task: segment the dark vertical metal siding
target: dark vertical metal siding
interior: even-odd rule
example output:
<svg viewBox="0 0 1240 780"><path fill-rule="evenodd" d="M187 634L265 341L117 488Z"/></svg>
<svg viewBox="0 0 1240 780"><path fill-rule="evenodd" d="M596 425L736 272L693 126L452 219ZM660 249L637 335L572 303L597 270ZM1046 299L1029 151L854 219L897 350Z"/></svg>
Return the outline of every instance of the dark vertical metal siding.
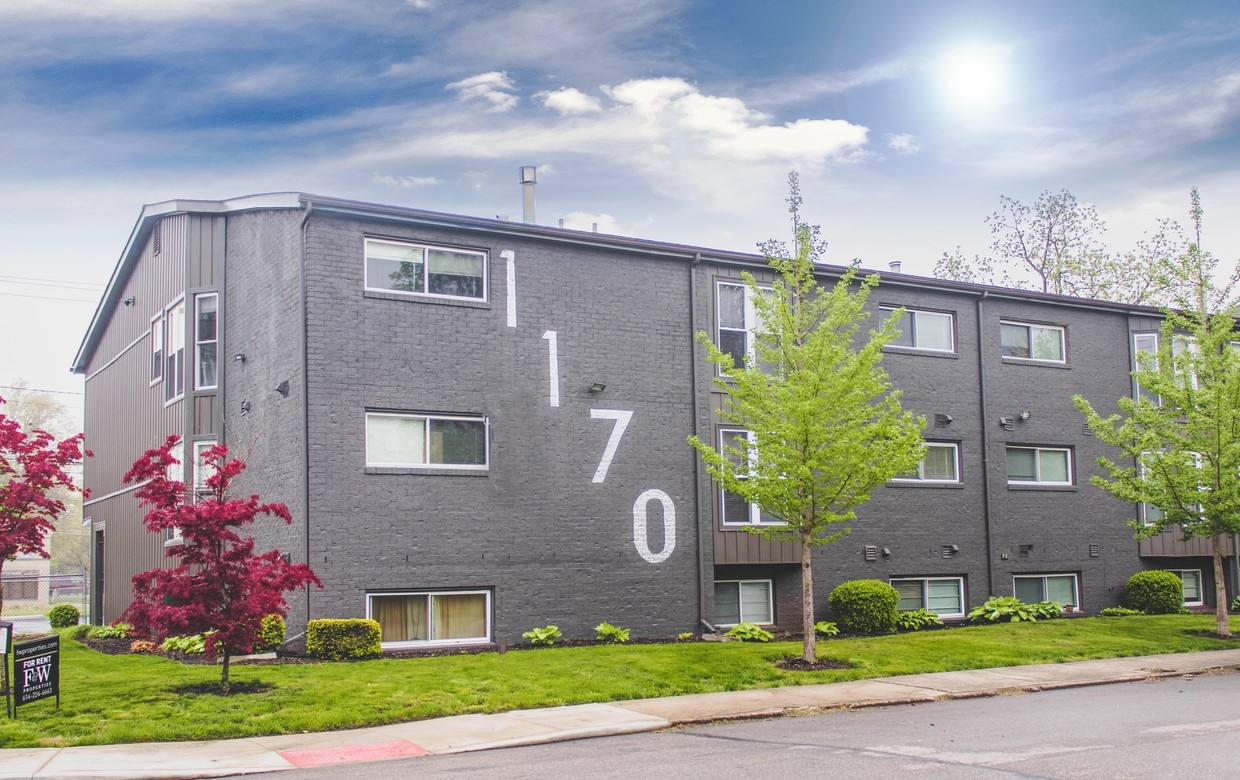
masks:
<svg viewBox="0 0 1240 780"><path fill-rule="evenodd" d="M164 405L164 380L152 386L150 382L151 358L150 321L184 292L187 216L175 215L161 219L161 251L155 255L149 242L125 285L123 297L134 297L134 306L118 306L111 314L103 337L87 369L85 404L85 430L88 446L95 454L84 465L84 484L95 501L84 508L96 527L105 526L104 591L104 621L115 620L131 601L131 575L156 567L163 562L163 538L146 531L133 491L106 498L124 489L123 475L143 452L162 443L169 434L184 435L185 401Z"/></svg>
<svg viewBox="0 0 1240 780"><path fill-rule="evenodd" d="M224 340L224 285L226 218L218 216L196 216L189 217L187 235L186 280L190 300L187 309L188 318L194 318L193 297L196 293L217 292L217 389L199 391L194 389L193 382L196 378L196 365L188 365L187 395L192 397L192 405L187 411L186 427L190 436L223 441L221 400L222 396L219 388L223 387L228 366ZM194 364L193 347L196 321L191 321L186 364Z"/></svg>
<svg viewBox="0 0 1240 780"><path fill-rule="evenodd" d="M1186 541L1182 539L1182 534L1173 530L1167 530L1157 536L1139 541L1139 555L1143 557L1179 557L1212 556L1211 542L1209 538L1194 537ZM1226 534L1223 538L1223 555L1234 555L1231 536Z"/></svg>

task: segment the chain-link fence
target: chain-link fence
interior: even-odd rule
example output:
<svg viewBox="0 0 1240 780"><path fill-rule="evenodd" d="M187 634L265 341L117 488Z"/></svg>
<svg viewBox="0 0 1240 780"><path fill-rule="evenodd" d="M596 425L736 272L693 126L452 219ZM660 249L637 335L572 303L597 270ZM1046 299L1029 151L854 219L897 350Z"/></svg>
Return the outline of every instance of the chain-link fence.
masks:
<svg viewBox="0 0 1240 780"><path fill-rule="evenodd" d="M88 623L90 598L88 573L83 572L74 574L33 575L28 574L4 575L0 580L3 596L2 619L13 623L15 633L38 633L50 630L46 615L52 607L61 604L71 604L81 612L81 622Z"/></svg>

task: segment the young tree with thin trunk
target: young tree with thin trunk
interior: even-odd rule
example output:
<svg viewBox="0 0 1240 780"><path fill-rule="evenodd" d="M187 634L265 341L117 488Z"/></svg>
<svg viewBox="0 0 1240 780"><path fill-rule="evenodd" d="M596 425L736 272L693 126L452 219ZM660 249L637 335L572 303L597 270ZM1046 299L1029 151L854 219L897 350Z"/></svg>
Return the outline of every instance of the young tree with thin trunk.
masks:
<svg viewBox="0 0 1240 780"><path fill-rule="evenodd" d="M790 178L795 251L789 254L776 241L763 247L768 260L780 276L770 291L759 287L751 274L744 274L758 319L754 359L736 366L732 354L720 350L705 332L697 335L719 372L716 382L730 399L720 415L749 434L719 448L694 436L688 438L721 488L757 505L783 523L746 528L772 541L794 541L801 548L803 659L816 663L815 615L811 550L842 538L859 505L869 500L871 491L897 475L914 469L924 456L923 420L901 409L899 391L893 390L880 364L883 347L897 337L900 311L863 337L858 333L866 317L866 298L879 281L876 275L857 282L854 271L848 270L833 287L821 288L815 275L815 261L821 250L816 229L799 223L800 200L795 173Z"/></svg>
<svg viewBox="0 0 1240 780"><path fill-rule="evenodd" d="M28 430L17 420L0 413L0 576L5 562L20 554L36 554L48 557L46 546L48 534L54 530L54 522L66 510L60 491L79 491L68 469L90 452L83 450L83 436L79 434L57 441L52 434L37 428ZM0 585L0 613L3 608L3 589Z"/></svg>
<svg viewBox="0 0 1240 780"><path fill-rule="evenodd" d="M1197 227L1198 243L1192 244L1180 267L1181 277L1195 285L1194 300L1183 301L1183 310L1166 310L1156 353L1141 353L1133 376L1141 391L1136 398L1118 398L1121 413L1104 417L1079 394L1072 399L1096 437L1120 450L1123 459L1098 458L1108 477L1094 476L1092 483L1120 499L1144 507L1130 523L1138 539L1151 537L1170 529L1182 532L1184 538L1210 538L1214 572L1217 634L1230 636L1222 553L1223 537L1240 532L1240 342L1230 285L1220 288L1212 283L1208 272L1214 265L1200 250L1200 202L1194 187L1192 216Z"/></svg>
<svg viewBox="0 0 1240 780"><path fill-rule="evenodd" d="M219 444L204 452L203 463L213 473L205 480L207 496L188 502L186 485L167 476L169 466L177 462L172 453L180 438L171 435L161 447L147 451L124 476L125 483L142 485L136 492L141 505L150 507L144 521L149 531L161 533L176 529L181 543L168 546L166 553L177 565L138 574L133 579L135 600L120 618L158 641L170 635L206 634L207 655L223 654L221 691L228 693L230 656L251 651L259 636L262 619L269 614L287 615L286 591L322 584L307 564L290 564L277 549L256 555L254 538L240 536L238 529L265 515L290 524L293 517L283 503L260 503L257 494L244 499L229 498L229 485L246 467L240 460L228 458L227 448Z"/></svg>

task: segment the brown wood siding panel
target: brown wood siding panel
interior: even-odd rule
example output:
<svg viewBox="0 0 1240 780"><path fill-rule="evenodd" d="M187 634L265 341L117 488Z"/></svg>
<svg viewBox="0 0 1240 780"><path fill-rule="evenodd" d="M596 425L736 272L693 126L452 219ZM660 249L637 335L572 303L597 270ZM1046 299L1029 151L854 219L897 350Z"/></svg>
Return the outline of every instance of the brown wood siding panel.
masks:
<svg viewBox="0 0 1240 780"><path fill-rule="evenodd" d="M1148 539L1140 540L1138 550L1140 557L1212 557L1212 544L1210 539L1197 537L1185 541L1178 532L1169 530ZM1223 552L1225 556L1235 554L1231 535L1223 536Z"/></svg>

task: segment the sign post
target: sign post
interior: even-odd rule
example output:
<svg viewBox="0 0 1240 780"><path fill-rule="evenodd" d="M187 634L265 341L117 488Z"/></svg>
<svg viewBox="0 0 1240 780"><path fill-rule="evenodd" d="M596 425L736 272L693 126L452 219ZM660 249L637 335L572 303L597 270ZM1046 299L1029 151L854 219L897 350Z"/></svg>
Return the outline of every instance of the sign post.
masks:
<svg viewBox="0 0 1240 780"><path fill-rule="evenodd" d="M14 648L13 675L13 686L14 692L13 715L16 719L18 707L44 698L55 696L57 709L59 708L59 664L60 638L58 634L15 644Z"/></svg>
<svg viewBox="0 0 1240 780"><path fill-rule="evenodd" d="M14 717L8 674L8 655L12 642L12 622L0 621L0 693L3 693L5 700L5 717Z"/></svg>

